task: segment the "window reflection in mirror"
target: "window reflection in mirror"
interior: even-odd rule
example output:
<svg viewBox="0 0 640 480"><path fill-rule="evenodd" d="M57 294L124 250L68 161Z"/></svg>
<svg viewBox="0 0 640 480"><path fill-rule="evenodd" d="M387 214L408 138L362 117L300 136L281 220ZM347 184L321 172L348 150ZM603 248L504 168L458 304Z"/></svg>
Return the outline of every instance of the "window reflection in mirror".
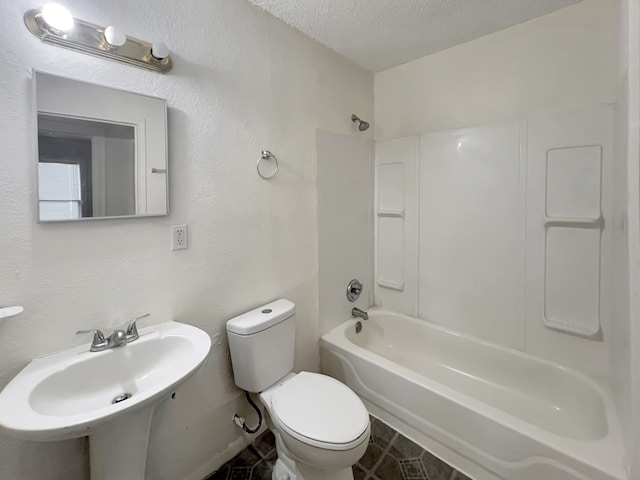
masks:
<svg viewBox="0 0 640 480"><path fill-rule="evenodd" d="M135 215L135 127L128 125L111 124L83 119L50 116L40 114L38 119L39 166L38 170L39 186L39 203L40 219L44 221L90 217Z"/></svg>
<svg viewBox="0 0 640 480"><path fill-rule="evenodd" d="M38 211L40 221L62 221L109 217L122 217L152 215L164 215L168 214L167 197L166 105L164 100L36 72L38 160Z"/></svg>

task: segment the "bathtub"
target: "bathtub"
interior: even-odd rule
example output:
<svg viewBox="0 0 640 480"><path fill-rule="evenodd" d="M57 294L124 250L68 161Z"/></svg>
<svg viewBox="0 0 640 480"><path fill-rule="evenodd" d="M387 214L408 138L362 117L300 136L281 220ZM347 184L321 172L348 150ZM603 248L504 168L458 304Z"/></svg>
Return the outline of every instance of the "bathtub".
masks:
<svg viewBox="0 0 640 480"><path fill-rule="evenodd" d="M513 350L464 336L427 322L396 313L371 308L360 334L355 331L356 320L351 319L321 337L322 371L344 382L361 397L371 413L475 480L622 480L627 478L624 468L622 437L611 395L605 386L577 371Z"/></svg>

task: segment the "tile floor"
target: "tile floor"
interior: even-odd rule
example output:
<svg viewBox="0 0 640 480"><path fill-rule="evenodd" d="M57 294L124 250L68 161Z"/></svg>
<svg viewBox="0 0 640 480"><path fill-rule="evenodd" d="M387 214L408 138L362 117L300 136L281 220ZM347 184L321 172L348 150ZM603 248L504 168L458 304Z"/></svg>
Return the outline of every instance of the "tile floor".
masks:
<svg viewBox="0 0 640 480"><path fill-rule="evenodd" d="M277 459L275 447L275 438L271 432L267 430L259 436L253 444L248 447L210 476L204 480L271 480L273 468Z"/></svg>
<svg viewBox="0 0 640 480"><path fill-rule="evenodd" d="M371 437L368 449L360 460L353 468L354 480L471 480L397 432L379 420L371 417ZM276 460L275 439L269 430L258 437L255 442L205 480L271 480L272 471Z"/></svg>

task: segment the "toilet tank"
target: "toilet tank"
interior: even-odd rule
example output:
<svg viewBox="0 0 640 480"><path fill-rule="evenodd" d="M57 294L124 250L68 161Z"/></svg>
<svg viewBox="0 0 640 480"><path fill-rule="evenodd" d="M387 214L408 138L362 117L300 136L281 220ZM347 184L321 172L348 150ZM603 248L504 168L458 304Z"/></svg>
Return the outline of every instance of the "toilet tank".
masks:
<svg viewBox="0 0 640 480"><path fill-rule="evenodd" d="M259 392L274 384L293 370L294 358L295 334L295 304L285 299L280 299L228 320L226 325L235 382L238 387L249 392Z"/></svg>

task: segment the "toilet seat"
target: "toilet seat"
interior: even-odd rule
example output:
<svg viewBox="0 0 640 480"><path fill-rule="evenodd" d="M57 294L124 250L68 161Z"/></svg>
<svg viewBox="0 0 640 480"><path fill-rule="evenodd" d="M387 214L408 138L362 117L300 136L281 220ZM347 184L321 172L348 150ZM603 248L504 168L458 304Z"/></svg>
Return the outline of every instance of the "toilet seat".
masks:
<svg viewBox="0 0 640 480"><path fill-rule="evenodd" d="M281 385L273 394L271 401L271 414L282 430L292 437L306 444L328 450L349 450L358 446L369 433L369 417L365 406L356 394L344 384L328 376L309 372L301 372Z"/></svg>

